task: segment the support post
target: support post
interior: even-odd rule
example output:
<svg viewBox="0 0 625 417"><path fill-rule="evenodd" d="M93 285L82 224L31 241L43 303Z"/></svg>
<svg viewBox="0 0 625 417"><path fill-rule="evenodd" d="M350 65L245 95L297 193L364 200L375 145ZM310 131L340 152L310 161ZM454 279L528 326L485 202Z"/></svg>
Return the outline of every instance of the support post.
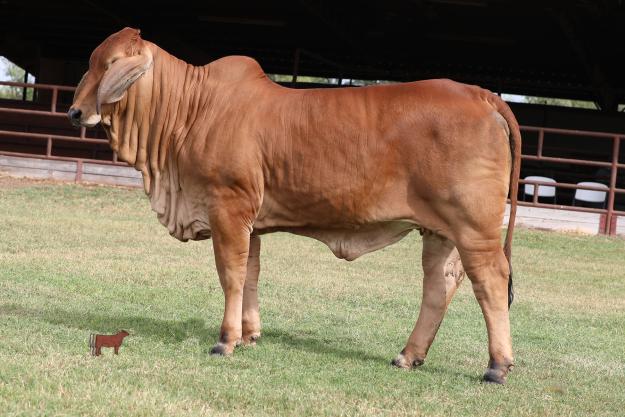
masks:
<svg viewBox="0 0 625 417"><path fill-rule="evenodd" d="M296 48L294 54L293 69L291 85L293 86L296 84L298 75L299 68L300 58L301 53L300 48Z"/></svg>
<svg viewBox="0 0 625 417"><path fill-rule="evenodd" d="M612 219L614 215L614 208L615 192L618 167L620 140L620 136L615 136L613 140L612 160L611 165L611 172L609 189L608 202L604 232L605 234L610 235L613 233L612 228Z"/></svg>

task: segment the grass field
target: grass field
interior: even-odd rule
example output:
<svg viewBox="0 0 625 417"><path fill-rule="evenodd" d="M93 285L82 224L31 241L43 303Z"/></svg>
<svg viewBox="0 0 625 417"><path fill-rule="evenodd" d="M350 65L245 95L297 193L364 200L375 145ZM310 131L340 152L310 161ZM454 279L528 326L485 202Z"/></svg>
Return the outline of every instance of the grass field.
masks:
<svg viewBox="0 0 625 417"><path fill-rule="evenodd" d="M516 363L505 387L479 383L488 359L485 325L467 280L454 300L424 366L411 372L393 368L388 363L403 347L417 317L421 294L420 237L415 232L399 243L350 263L335 259L328 249L316 241L283 234L263 236L260 296L264 335L256 348L238 348L233 358L210 358L208 351L217 338L224 301L214 268L211 241L179 243L157 221L141 191L107 187L63 185L0 179L0 416L252 416L338 416L367 415L398 416L623 416L625 412L625 240L517 230L514 248L516 298L511 314ZM116 357L108 348L100 358L90 357L87 344L90 333L111 333L124 328L131 333Z"/></svg>

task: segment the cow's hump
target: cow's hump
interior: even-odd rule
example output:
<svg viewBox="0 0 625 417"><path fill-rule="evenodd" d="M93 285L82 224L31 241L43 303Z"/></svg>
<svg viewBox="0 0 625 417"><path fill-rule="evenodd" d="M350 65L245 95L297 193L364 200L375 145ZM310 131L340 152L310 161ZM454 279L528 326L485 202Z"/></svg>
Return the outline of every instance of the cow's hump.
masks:
<svg viewBox="0 0 625 417"><path fill-rule="evenodd" d="M264 72L258 62L252 58L245 56L227 56L214 61L210 65L210 76L215 77L222 81L230 81L232 82L256 78L265 77Z"/></svg>

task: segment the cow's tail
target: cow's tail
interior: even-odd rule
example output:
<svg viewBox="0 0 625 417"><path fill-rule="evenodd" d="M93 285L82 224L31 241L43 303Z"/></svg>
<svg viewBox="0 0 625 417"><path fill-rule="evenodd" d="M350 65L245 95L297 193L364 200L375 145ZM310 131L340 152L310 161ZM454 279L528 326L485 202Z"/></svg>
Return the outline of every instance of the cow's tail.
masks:
<svg viewBox="0 0 625 417"><path fill-rule="evenodd" d="M509 136L511 155L511 167L509 187L510 199L510 208L508 224L504 247L504 253L508 261L510 272L508 286L508 304L509 308L513 301L514 297L511 257L512 241L516 214L520 172L521 158L521 137L519 125L515 117L507 103L498 96L494 95L497 110L506 121L509 129Z"/></svg>

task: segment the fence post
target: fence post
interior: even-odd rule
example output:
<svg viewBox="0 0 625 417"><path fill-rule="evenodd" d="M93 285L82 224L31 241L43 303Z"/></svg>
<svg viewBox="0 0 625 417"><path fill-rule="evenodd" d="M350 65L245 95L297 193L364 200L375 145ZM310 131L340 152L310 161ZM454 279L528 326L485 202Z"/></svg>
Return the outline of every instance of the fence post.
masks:
<svg viewBox="0 0 625 417"><path fill-rule="evenodd" d="M609 235L613 234L612 221L614 209L615 192L617 175L618 169L619 149L620 143L620 136L615 136L613 140L612 160L611 165L611 173L609 191L607 213L606 212L605 226L602 233Z"/></svg>
<svg viewBox="0 0 625 417"><path fill-rule="evenodd" d="M538 141L537 146L537 155L539 158L542 157L543 152L544 140L544 129L541 128L539 131Z"/></svg>
<svg viewBox="0 0 625 417"><path fill-rule="evenodd" d="M76 183L80 183L82 181L83 167L83 161L81 160L77 160L76 170L75 181Z"/></svg>
<svg viewBox="0 0 625 417"><path fill-rule="evenodd" d="M58 90L56 87L52 89L51 108L51 112L54 113L56 112L56 106L58 94Z"/></svg>
<svg viewBox="0 0 625 417"><path fill-rule="evenodd" d="M300 49L299 47L295 49L294 55L293 66L292 75L291 86L293 86L297 83L297 79L299 70L300 60Z"/></svg>

